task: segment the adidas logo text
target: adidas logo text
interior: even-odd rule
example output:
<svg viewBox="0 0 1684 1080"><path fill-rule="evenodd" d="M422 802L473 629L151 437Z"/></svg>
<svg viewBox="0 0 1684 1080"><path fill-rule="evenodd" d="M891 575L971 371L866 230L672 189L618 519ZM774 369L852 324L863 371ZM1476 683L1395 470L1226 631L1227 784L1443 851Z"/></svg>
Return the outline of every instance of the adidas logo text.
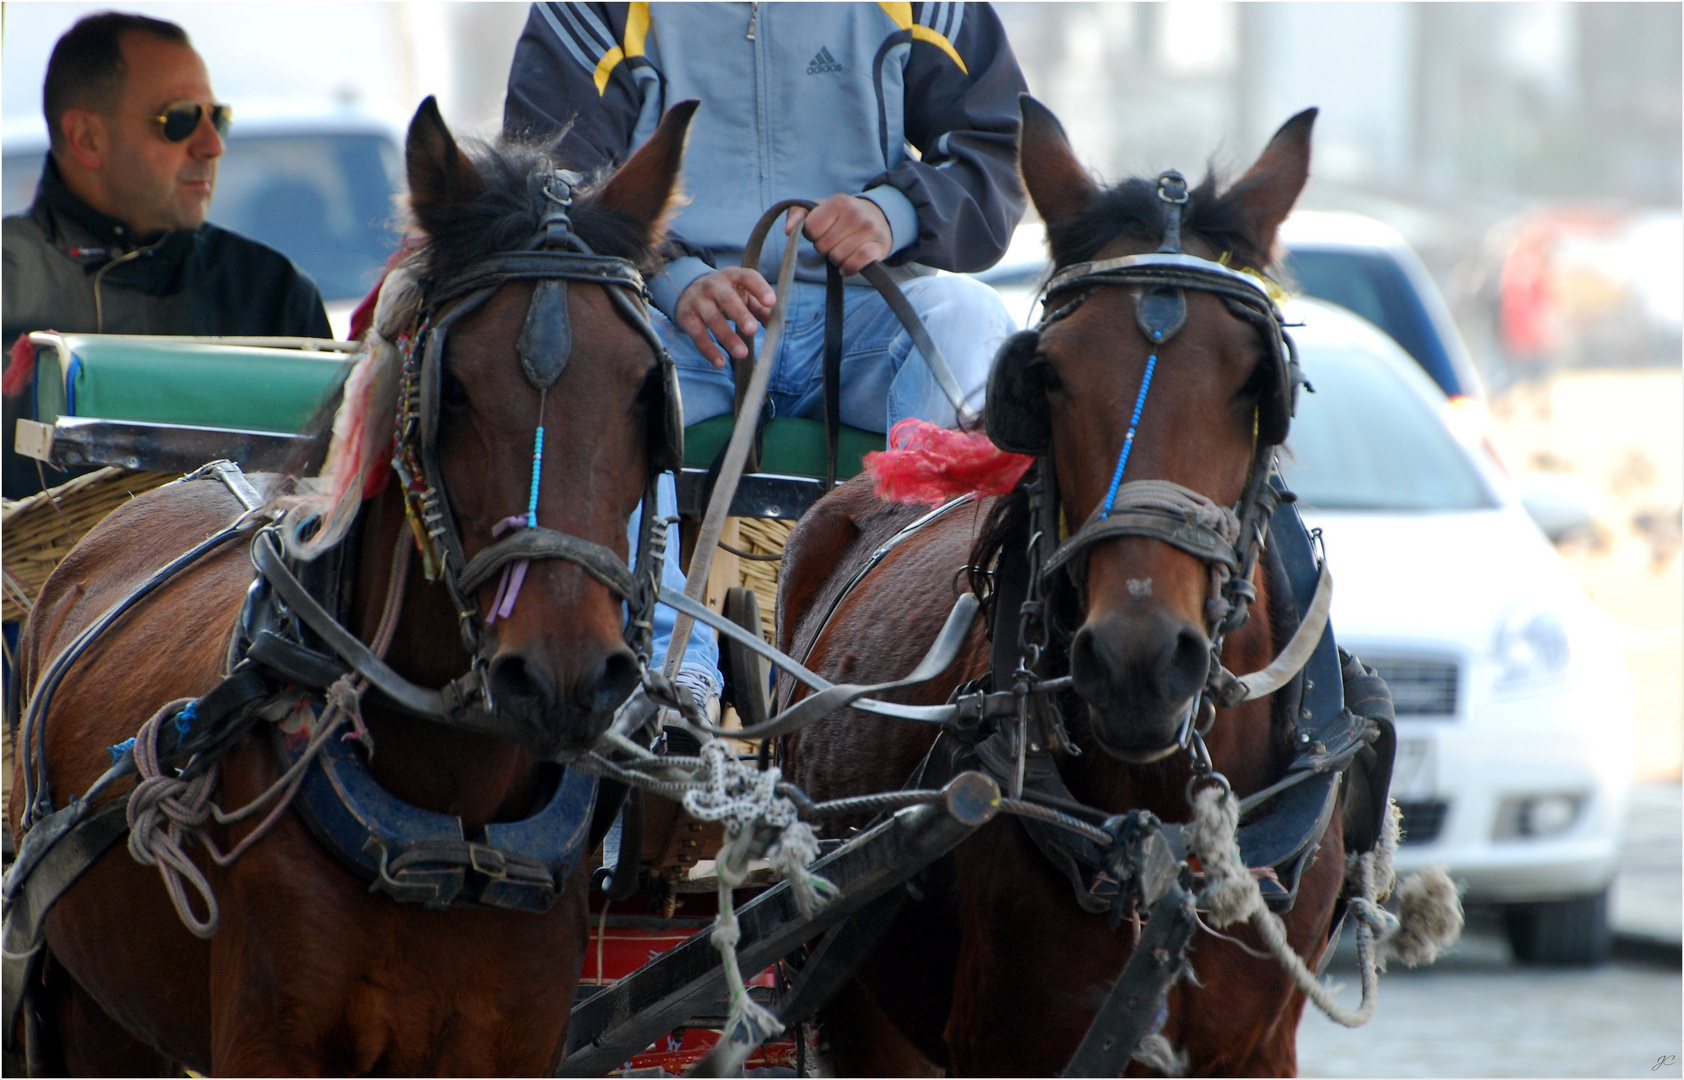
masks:
<svg viewBox="0 0 1684 1080"><path fill-rule="evenodd" d="M819 51L811 60L806 70L807 75L813 75L829 73L841 73L844 69L829 52L827 47L822 47Z"/></svg>

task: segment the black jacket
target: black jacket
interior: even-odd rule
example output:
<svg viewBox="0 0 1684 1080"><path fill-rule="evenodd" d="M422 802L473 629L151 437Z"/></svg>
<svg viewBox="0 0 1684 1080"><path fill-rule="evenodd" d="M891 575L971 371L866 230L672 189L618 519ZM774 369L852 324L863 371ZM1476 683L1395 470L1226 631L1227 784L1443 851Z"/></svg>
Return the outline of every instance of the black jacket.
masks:
<svg viewBox="0 0 1684 1080"><path fill-rule="evenodd" d="M20 334L44 329L68 333L331 337L331 331L317 287L280 252L212 224L135 239L122 223L96 210L67 188L49 155L35 200L28 213L3 219L3 345L8 351ZM4 401L4 495L15 499L40 489L35 463L14 453L16 417L28 414L29 392L19 398ZM48 469L47 483L59 483L67 476Z"/></svg>

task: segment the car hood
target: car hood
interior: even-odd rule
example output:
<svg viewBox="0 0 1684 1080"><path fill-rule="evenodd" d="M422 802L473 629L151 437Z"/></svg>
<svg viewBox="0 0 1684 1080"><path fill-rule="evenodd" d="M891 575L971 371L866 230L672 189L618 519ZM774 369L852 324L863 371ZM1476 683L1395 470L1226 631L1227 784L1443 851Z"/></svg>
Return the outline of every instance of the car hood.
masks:
<svg viewBox="0 0 1684 1080"><path fill-rule="evenodd" d="M1337 636L1354 641L1414 641L1461 645L1475 654L1491 649L1499 621L1520 606L1546 606L1571 621L1589 605L1563 561L1522 510L1506 507L1470 512L1416 513L1304 511L1307 526L1321 529L1334 586L1332 618Z"/></svg>

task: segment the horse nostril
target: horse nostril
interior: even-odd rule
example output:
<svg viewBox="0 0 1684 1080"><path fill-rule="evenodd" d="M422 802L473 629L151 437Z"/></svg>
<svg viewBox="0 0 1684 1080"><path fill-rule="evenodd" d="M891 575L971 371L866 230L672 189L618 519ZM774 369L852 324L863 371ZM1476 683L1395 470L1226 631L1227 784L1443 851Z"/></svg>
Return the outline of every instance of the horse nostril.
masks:
<svg viewBox="0 0 1684 1080"><path fill-rule="evenodd" d="M579 705L590 714L611 713L632 693L639 681L639 670L634 656L628 649L620 648L605 655L591 675L579 681L573 694Z"/></svg>
<svg viewBox="0 0 1684 1080"><path fill-rule="evenodd" d="M1101 635L1094 633L1092 629L1085 627L1077 632L1071 646L1071 671L1077 691L1088 703L1102 708L1109 699L1112 686L1120 673L1112 664Z"/></svg>
<svg viewBox="0 0 1684 1080"><path fill-rule="evenodd" d="M1171 646L1164 654L1159 674L1165 700L1173 702L1185 700L1203 686L1209 669L1209 642L1191 626L1183 626L1177 633Z"/></svg>
<svg viewBox="0 0 1684 1080"><path fill-rule="evenodd" d="M537 665L531 664L519 654L512 653L496 657L489 666L492 695L498 706L519 714L542 716L548 712L556 700L555 688L549 678Z"/></svg>

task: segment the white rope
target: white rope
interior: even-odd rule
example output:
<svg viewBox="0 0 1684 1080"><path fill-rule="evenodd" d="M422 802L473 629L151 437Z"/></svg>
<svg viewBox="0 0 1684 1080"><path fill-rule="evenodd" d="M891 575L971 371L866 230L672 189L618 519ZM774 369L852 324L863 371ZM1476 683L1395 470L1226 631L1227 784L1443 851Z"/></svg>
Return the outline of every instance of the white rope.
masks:
<svg viewBox="0 0 1684 1080"><path fill-rule="evenodd" d="M838 895L834 885L807 869L818 853L818 843L811 826L801 820L792 801L775 793L782 773L774 766L761 771L738 760L725 740L709 739L700 749L701 767L693 777L703 785L683 794L684 809L699 821L724 821L725 841L716 858L719 910L712 931L712 944L721 954L731 1005L720 1047L722 1075L736 1075L755 1048L784 1031L776 1015L750 998L736 955L741 931L734 912L733 890L744 883L757 848L790 885L799 911L810 918Z"/></svg>
<svg viewBox="0 0 1684 1080"><path fill-rule="evenodd" d="M1399 833L1399 810L1390 801L1375 850L1349 858L1346 870L1349 910L1357 920L1356 938L1362 997L1356 1010L1344 1007L1334 997L1336 988L1320 981L1291 946L1282 920L1267 908L1257 881L1241 860L1235 838L1239 814L1238 802L1225 787L1207 786L1194 795L1194 820L1188 832L1188 849L1200 859L1207 883L1199 901L1216 928L1248 919L1267 949L1308 999L1338 1024L1358 1028L1372 1017L1376 1004L1378 977L1388 956L1395 956L1411 966L1430 962L1460 935L1462 915L1453 885L1441 867L1431 867L1411 877L1399 891L1402 916L1396 918L1379 905L1393 891L1392 861Z"/></svg>

